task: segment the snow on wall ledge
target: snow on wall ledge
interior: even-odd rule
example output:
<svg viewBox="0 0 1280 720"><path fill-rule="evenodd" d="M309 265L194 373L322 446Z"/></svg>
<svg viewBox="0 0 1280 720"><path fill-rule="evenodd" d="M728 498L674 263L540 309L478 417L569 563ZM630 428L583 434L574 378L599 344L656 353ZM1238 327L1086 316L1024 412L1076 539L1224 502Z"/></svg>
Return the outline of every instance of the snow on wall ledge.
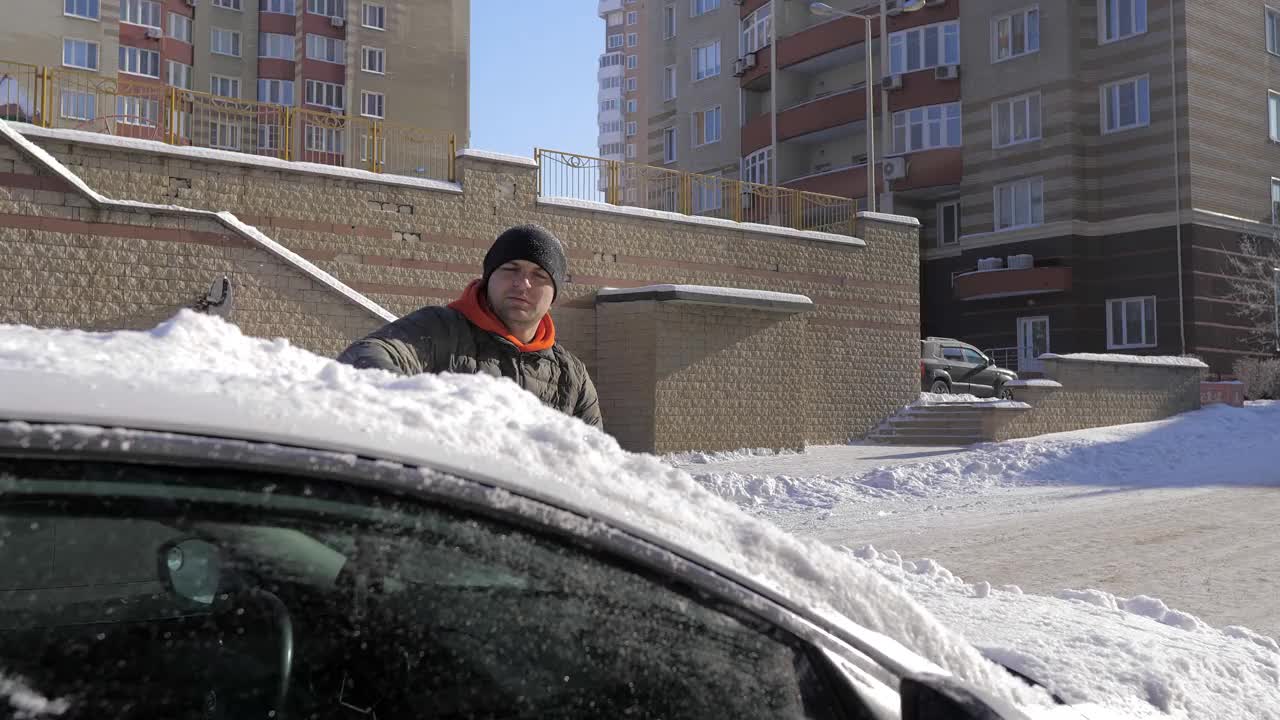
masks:
<svg viewBox="0 0 1280 720"><path fill-rule="evenodd" d="M1209 367L1197 358L1176 356L1153 356L1118 354L1077 353L1062 354L1047 353L1040 356L1040 360L1060 360L1086 362L1173 367L1204 368Z"/></svg>

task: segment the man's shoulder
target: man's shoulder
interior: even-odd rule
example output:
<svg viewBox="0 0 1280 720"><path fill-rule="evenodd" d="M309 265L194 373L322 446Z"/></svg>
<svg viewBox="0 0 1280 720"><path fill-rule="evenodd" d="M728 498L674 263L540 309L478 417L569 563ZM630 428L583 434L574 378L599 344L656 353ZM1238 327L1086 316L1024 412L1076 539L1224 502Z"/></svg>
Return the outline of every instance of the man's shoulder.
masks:
<svg viewBox="0 0 1280 720"><path fill-rule="evenodd" d="M584 362L562 344L558 342L552 346L551 351L553 355L561 364L569 367L577 374L581 376L587 376L587 369Z"/></svg>

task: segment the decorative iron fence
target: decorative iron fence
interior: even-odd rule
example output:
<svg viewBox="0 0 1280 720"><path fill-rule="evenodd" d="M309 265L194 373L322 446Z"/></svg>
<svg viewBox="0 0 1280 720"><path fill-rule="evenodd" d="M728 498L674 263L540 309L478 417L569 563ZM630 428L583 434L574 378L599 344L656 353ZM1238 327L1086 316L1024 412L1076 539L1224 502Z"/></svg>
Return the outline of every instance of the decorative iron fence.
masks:
<svg viewBox="0 0 1280 720"><path fill-rule="evenodd" d="M1015 372L1019 372L1019 355L1017 347L1006 347L1002 348L991 348L983 351L992 361L996 366L1010 370Z"/></svg>

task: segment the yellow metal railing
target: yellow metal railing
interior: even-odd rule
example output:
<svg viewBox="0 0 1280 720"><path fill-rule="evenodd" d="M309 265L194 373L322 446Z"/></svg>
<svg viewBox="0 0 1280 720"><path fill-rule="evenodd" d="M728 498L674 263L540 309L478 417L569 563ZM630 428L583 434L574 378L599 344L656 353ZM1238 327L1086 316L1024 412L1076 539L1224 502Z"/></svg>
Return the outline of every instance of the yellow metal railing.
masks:
<svg viewBox="0 0 1280 720"><path fill-rule="evenodd" d="M859 202L853 199L743 181L721 176L684 172L661 167L606 159L554 150L536 149L535 156L538 166L537 188L539 196L576 199L698 216L854 236Z"/></svg>
<svg viewBox="0 0 1280 720"><path fill-rule="evenodd" d="M233 151L280 159L363 169L379 173L448 180L455 180L456 137L450 133L406 126L366 117L353 117L320 110L229 98L170 86L155 80L105 76L96 73L58 67L44 67L0 60L0 118L52 128L74 129L162 142L166 144Z"/></svg>

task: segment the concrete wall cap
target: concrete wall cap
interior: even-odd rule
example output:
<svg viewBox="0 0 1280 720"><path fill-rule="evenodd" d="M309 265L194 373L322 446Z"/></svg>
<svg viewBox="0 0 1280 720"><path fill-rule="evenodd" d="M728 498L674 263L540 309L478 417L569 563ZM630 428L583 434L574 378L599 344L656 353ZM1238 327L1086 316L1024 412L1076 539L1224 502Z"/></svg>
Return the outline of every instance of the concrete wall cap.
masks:
<svg viewBox="0 0 1280 720"><path fill-rule="evenodd" d="M633 288L603 288L596 293L596 303L611 303L641 301L677 302L708 304L787 312L812 310L815 306L813 300L806 296L779 292L747 289L692 285L659 284Z"/></svg>
<svg viewBox="0 0 1280 720"><path fill-rule="evenodd" d="M457 152L457 159L464 159L478 160L518 166L526 168L536 169L538 165L537 161L532 158L489 151L468 148Z"/></svg>
<svg viewBox="0 0 1280 720"><path fill-rule="evenodd" d="M875 212L868 212L864 211L856 213L859 219L865 219L894 224L898 224L911 227L921 227L920 219L913 217L900 215Z"/></svg>
<svg viewBox="0 0 1280 720"><path fill-rule="evenodd" d="M1177 356L1158 356L1115 354L1080 353L1060 355L1052 353L1047 353L1039 356L1039 360L1054 360L1074 362L1085 362L1141 366L1153 366L1207 369L1207 364L1197 358Z"/></svg>
<svg viewBox="0 0 1280 720"><path fill-rule="evenodd" d="M1046 388L1061 388L1064 386L1057 381L1045 379L1020 379L1006 382L1005 387L1018 387L1031 388L1035 387Z"/></svg>

